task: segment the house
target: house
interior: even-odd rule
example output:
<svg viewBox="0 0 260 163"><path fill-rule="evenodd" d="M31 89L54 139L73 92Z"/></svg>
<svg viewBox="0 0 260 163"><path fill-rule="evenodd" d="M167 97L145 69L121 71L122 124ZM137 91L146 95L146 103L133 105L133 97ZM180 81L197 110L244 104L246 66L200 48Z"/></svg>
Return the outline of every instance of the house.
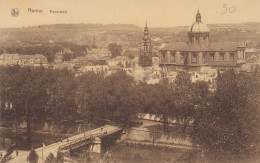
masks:
<svg viewBox="0 0 260 163"><path fill-rule="evenodd" d="M48 64L47 57L46 57L41 54L36 54L34 55L20 55L20 59L18 64L21 66L35 66L33 67L42 66L48 66Z"/></svg>
<svg viewBox="0 0 260 163"><path fill-rule="evenodd" d="M53 63L52 65L53 69L64 69L73 70L71 71L75 70L75 64L72 62L66 62L62 63Z"/></svg>
<svg viewBox="0 0 260 163"><path fill-rule="evenodd" d="M89 56L93 55L97 56L98 60L105 60L103 61L108 60L110 59L112 55L108 48L105 46L104 46L100 48L94 48L88 51L88 55L91 55Z"/></svg>
<svg viewBox="0 0 260 163"><path fill-rule="evenodd" d="M214 84L215 82L215 80L217 76L217 69L208 69L207 67L203 67L201 71L199 72L191 72L191 78L192 82L200 81L204 81L210 83L210 84Z"/></svg>
<svg viewBox="0 0 260 163"><path fill-rule="evenodd" d="M131 62L131 59L126 56L119 56L115 57L111 59L110 59L107 61L109 66L115 66L120 64L124 67L126 67L127 64Z"/></svg>
<svg viewBox="0 0 260 163"><path fill-rule="evenodd" d="M59 63L63 62L63 53L61 52L57 52L54 57L53 63L54 62L55 63Z"/></svg>
<svg viewBox="0 0 260 163"><path fill-rule="evenodd" d="M0 56L0 65L12 65L29 66L35 66L33 67L42 66L48 66L48 64L47 57L43 56L42 54L28 55L10 54L3 54L1 55Z"/></svg>
<svg viewBox="0 0 260 163"><path fill-rule="evenodd" d="M0 55L0 65L17 65L19 62L20 58L19 54L9 54L3 53L5 54Z"/></svg>
<svg viewBox="0 0 260 163"><path fill-rule="evenodd" d="M54 62L57 63L59 63L63 62L63 56L64 54L68 54L73 56L73 52L68 48L65 48L61 51L56 53L54 58Z"/></svg>
<svg viewBox="0 0 260 163"><path fill-rule="evenodd" d="M90 64L86 66L84 66L83 72L91 71L97 73L103 72L106 73L110 70L109 69L108 65L96 65Z"/></svg>

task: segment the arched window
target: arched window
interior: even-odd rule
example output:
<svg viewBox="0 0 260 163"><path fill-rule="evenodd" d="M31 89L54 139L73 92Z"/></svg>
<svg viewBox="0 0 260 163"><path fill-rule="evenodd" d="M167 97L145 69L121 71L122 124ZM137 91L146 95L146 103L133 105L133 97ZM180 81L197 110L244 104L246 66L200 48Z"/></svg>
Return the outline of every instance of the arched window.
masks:
<svg viewBox="0 0 260 163"><path fill-rule="evenodd" d="M202 62L205 63L206 63L207 59L207 55L208 54L204 53L203 54Z"/></svg>
<svg viewBox="0 0 260 163"><path fill-rule="evenodd" d="M192 63L196 63L197 61L198 56L197 55L196 53L192 53Z"/></svg>
<svg viewBox="0 0 260 163"><path fill-rule="evenodd" d="M170 62L175 62L175 52L171 52L170 55Z"/></svg>
<svg viewBox="0 0 260 163"><path fill-rule="evenodd" d="M225 60L225 56L224 52L220 52L219 55L219 59L220 61L224 61Z"/></svg>
<svg viewBox="0 0 260 163"><path fill-rule="evenodd" d="M229 53L229 55L230 61L234 61L234 53Z"/></svg>
<svg viewBox="0 0 260 163"><path fill-rule="evenodd" d="M161 59L164 63L166 60L166 54L167 53L163 52L161 54Z"/></svg>
<svg viewBox="0 0 260 163"><path fill-rule="evenodd" d="M210 61L214 61L215 59L215 53L211 52L213 53L209 53L210 57Z"/></svg>

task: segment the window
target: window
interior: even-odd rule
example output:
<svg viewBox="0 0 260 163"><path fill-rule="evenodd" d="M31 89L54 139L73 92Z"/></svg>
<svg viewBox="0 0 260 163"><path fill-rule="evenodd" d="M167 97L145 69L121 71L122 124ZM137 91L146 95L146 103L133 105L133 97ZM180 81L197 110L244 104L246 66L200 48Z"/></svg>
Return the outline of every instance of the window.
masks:
<svg viewBox="0 0 260 163"><path fill-rule="evenodd" d="M224 59L225 56L224 53L219 53L219 59L220 61L224 61L225 57Z"/></svg>
<svg viewBox="0 0 260 163"><path fill-rule="evenodd" d="M198 42L199 41L199 37L196 37L196 41Z"/></svg>
<svg viewBox="0 0 260 163"><path fill-rule="evenodd" d="M203 59L202 59L204 64L205 63L206 63L207 58L206 60L207 56L206 53L203 53Z"/></svg>
<svg viewBox="0 0 260 163"><path fill-rule="evenodd" d="M234 53L230 53L230 61L234 61Z"/></svg>
<svg viewBox="0 0 260 163"><path fill-rule="evenodd" d="M161 58L162 61L166 61L166 54L164 53L162 53Z"/></svg>
<svg viewBox="0 0 260 163"><path fill-rule="evenodd" d="M180 56L180 60L183 61L185 58L186 53L184 52L182 52Z"/></svg>
<svg viewBox="0 0 260 163"><path fill-rule="evenodd" d="M215 54L214 53L210 53L210 61L214 61L215 60L215 56L214 58Z"/></svg>
<svg viewBox="0 0 260 163"><path fill-rule="evenodd" d="M170 55L170 60L171 62L175 62L175 55L176 54L172 53Z"/></svg>
<svg viewBox="0 0 260 163"><path fill-rule="evenodd" d="M192 63L196 63L197 61L197 54L192 54Z"/></svg>

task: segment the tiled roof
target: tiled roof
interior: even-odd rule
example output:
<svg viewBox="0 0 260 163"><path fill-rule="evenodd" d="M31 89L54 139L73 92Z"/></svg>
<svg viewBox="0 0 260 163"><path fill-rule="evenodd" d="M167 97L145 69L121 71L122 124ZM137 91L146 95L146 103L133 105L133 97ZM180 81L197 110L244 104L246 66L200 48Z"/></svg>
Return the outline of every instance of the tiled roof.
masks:
<svg viewBox="0 0 260 163"><path fill-rule="evenodd" d="M186 51L188 48L188 44L184 42L173 42L168 44L163 48L160 50L171 50L182 51Z"/></svg>
<svg viewBox="0 0 260 163"><path fill-rule="evenodd" d="M235 51L237 49L238 43L236 42L219 42L215 43L210 43L208 49L210 51Z"/></svg>

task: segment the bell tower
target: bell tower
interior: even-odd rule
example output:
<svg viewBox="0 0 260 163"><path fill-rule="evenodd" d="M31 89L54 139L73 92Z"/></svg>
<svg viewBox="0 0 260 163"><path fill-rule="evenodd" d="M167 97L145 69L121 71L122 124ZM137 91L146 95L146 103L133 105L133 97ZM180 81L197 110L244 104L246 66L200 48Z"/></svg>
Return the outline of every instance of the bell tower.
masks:
<svg viewBox="0 0 260 163"><path fill-rule="evenodd" d="M139 59L139 66L145 67L148 66L152 66L152 51L151 40L149 36L149 32L147 24L147 21L144 29L144 35L142 40L140 52Z"/></svg>

